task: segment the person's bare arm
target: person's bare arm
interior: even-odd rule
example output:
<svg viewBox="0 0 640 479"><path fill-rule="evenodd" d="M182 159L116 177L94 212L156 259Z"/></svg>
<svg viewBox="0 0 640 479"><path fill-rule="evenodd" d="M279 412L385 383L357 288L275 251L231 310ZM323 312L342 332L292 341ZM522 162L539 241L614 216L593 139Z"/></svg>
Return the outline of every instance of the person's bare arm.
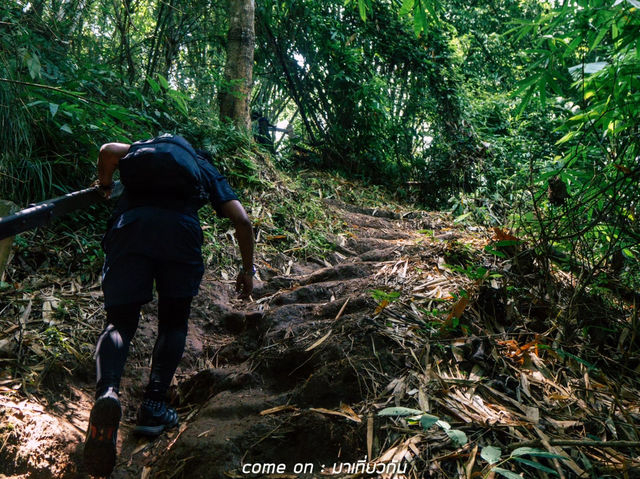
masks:
<svg viewBox="0 0 640 479"><path fill-rule="evenodd" d="M241 297L246 298L250 295L253 289L253 275L244 273L253 271L254 240L252 224L245 210L239 201L235 200L231 200L222 204L220 208L220 212L231 220L235 228L243 265L243 269L238 276L236 283L236 289L241 293Z"/></svg>
<svg viewBox="0 0 640 479"><path fill-rule="evenodd" d="M130 146L129 144L119 143L106 143L101 146L98 158L97 168L98 170L98 185L105 189L105 196L109 196L110 192L109 188L112 186L114 173L119 164L120 159L124 157L128 153Z"/></svg>

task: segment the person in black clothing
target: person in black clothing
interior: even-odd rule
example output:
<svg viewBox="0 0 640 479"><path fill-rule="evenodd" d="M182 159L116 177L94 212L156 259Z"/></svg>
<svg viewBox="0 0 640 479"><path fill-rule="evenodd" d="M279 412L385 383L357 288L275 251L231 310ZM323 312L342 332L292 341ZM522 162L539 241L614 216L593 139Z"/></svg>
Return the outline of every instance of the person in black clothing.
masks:
<svg viewBox="0 0 640 479"><path fill-rule="evenodd" d="M276 128L275 126L270 123L268 119L259 112L253 111L251 117L252 121L256 121L257 123L254 134L254 140L258 143L265 146L268 149L273 152L274 146L273 139L271 131Z"/></svg>
<svg viewBox="0 0 640 479"><path fill-rule="evenodd" d="M178 423L178 416L175 410L167 405L165 396L184 350L192 298L197 294L204 269L201 252L203 237L197 211L203 204L200 200L180 201L168 195L164 198L152 198L133 194L126 189L117 204L102 242L105 255L102 283L107 317L106 326L98 340L96 348L96 364L97 374L96 401L91 411L84 451L84 460L88 473L97 476L108 476L116 464L116 438L121 412L118 390L130 343L137 328L141 306L151 300L154 281L158 296L158 334L153 353L150 377L138 415L135 433L154 437ZM235 284L241 298L248 298L252 291L255 271L253 260L254 243L252 225L244 209L227 181L209 161L211 157L206 151L196 150L196 160L204 190L217 213L230 219L235 227L243 265ZM107 143L101 147L98 160L98 184L105 197L109 197L112 186L112 177L121 159L128 154L131 144ZM181 137L169 137L169 141L176 139L190 147Z"/></svg>

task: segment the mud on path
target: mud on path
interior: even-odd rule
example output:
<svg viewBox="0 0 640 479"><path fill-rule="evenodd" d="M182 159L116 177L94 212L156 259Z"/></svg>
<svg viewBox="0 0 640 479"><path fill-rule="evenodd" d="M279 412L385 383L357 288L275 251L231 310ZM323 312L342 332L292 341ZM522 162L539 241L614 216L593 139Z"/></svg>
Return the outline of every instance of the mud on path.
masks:
<svg viewBox="0 0 640 479"><path fill-rule="evenodd" d="M435 231L443 221L423 215L420 220L404 218L394 213L362 209L335 201L326 201L345 221L351 234L335 238L335 251L322 263L292 264L281 258L265 258L259 263L261 279L249 304L235 300L229 283L207 276L193 306L186 350L171 391L180 416L180 426L152 442L132 436L135 414L147 376L155 332L155 303L145 307L122 381L121 398L124 410L118 440L119 458L111 478L181 478L269 477L254 464L285 464L274 477L318 477L323 466L363 459L367 452L367 416L380 392L376 389L381 379L403 368L401 356L393 353L399 344L380 332L380 325L371 318L379 302L372 298L371 290L385 287L380 271L399 265L403 256L422 252L424 236L415 231L431 220ZM59 399L46 409L35 400L3 400L3 421L16 429L12 439L2 445L0 471L12 477L86 477L81 464L82 443L92 401L93 386L90 372L61 388ZM402 276L402 266L394 274ZM304 464L305 473L296 472Z"/></svg>

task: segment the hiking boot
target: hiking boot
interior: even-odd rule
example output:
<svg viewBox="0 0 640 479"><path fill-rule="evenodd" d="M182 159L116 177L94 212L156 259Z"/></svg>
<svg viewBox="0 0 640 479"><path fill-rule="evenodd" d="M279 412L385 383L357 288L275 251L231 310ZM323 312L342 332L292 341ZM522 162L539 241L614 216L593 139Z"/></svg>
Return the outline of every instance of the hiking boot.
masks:
<svg viewBox="0 0 640 479"><path fill-rule="evenodd" d="M172 428L178 424L178 416L174 408L168 407L164 401L158 401L149 399L145 399L142 404L138 412L137 425L133 433L150 437L155 437L159 435L166 429Z"/></svg>
<svg viewBox="0 0 640 479"><path fill-rule="evenodd" d="M109 476L115 466L116 458L116 450L117 432L121 415L121 407L117 393L110 387L96 401L91 411L89 424L83 454L87 473L93 476L104 477Z"/></svg>

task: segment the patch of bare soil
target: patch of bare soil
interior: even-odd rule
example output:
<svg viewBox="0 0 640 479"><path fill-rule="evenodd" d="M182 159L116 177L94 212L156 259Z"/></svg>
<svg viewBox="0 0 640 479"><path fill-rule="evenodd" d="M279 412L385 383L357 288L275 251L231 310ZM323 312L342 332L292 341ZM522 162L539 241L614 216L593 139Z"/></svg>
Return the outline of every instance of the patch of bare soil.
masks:
<svg viewBox="0 0 640 479"><path fill-rule="evenodd" d="M532 273L517 301L508 292L511 263L482 252L490 234L478 228L454 227L442 214L408 214L360 208L335 201L326 202L349 224L350 234L335 238L336 251L328 265L309 264L267 269L251 304L235 300L229 283L208 276L193 306L187 348L171 392L182 423L153 442L132 436L136 409L147 375L155 331L154 303L148 306L133 344L122 386L123 419L118 440L119 458L111 478L173 478L464 477L492 477L527 472L536 477L589 477L590 471L638 471L636 430L640 409L635 379L622 380L614 390L604 371L617 365L611 358L595 363L595 352L562 335L584 323L574 316L572 327L560 330L548 321L562 313L558 298L568 291L570 278L559 271L554 280L555 293ZM82 374L62 375L60 390L45 397L23 398L14 382L2 381L0 472L11 477L39 478L86 477L79 459L92 395L90 362L83 360ZM613 448L575 445L566 450L558 440L623 440ZM390 463L407 471L397 475L380 472ZM620 340L631 346L635 338Z"/></svg>

